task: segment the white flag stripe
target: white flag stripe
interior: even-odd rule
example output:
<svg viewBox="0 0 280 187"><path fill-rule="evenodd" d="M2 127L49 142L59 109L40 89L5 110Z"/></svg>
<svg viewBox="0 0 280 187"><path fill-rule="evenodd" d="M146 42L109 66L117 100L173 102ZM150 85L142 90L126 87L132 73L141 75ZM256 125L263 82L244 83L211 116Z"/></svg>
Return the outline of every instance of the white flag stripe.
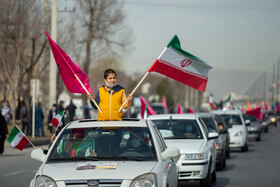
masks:
<svg viewBox="0 0 280 187"><path fill-rule="evenodd" d="M11 143L12 147L16 147L22 139L24 136L19 130L19 133L16 135Z"/></svg>
<svg viewBox="0 0 280 187"><path fill-rule="evenodd" d="M187 57L179 53L174 49L170 47L169 47L161 57L160 59L167 62L171 63L177 67L201 76L208 77L208 71L213 67L205 63L195 60L191 57ZM184 68L182 67L181 66L180 62L185 59L188 58L192 60L192 64Z"/></svg>

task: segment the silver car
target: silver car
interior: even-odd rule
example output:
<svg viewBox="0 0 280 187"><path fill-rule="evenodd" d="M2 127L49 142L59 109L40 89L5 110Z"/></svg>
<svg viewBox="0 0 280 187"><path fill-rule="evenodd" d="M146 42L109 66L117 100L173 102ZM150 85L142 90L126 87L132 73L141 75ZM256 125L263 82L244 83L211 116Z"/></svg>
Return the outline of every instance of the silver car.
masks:
<svg viewBox="0 0 280 187"><path fill-rule="evenodd" d="M85 120L75 121L67 125L58 136L50 148L47 154L44 154L42 149L37 149L31 152L31 157L43 162L30 184L31 187L37 187L50 186L54 187L83 186L112 186L127 187L150 186L158 187L165 186L177 186L177 168L175 163L176 159L180 154L178 148L167 147L156 126L150 120L138 120L119 121L106 121L102 122L94 120Z"/></svg>

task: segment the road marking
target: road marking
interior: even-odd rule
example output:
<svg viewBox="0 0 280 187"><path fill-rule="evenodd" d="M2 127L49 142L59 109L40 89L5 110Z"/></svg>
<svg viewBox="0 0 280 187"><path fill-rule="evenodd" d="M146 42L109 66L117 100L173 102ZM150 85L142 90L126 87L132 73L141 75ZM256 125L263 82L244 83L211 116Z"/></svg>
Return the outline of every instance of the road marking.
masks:
<svg viewBox="0 0 280 187"><path fill-rule="evenodd" d="M8 177L13 175L17 175L17 174L25 172L24 170L18 170L20 171L13 172L4 176L4 177Z"/></svg>

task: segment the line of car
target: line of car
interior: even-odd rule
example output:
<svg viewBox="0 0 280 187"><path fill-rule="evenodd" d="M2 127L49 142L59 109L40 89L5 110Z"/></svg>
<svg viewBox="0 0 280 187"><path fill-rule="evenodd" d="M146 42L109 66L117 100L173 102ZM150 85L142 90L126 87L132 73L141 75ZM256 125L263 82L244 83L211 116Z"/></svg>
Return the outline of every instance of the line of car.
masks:
<svg viewBox="0 0 280 187"><path fill-rule="evenodd" d="M247 126L253 123L252 118L244 120L241 112L236 110L231 111L217 111L210 113L178 114L162 114L150 116L147 120L131 119L125 119L122 121L106 121L102 122L94 120L80 120L69 123L64 128L59 134L46 153L41 149L37 149L31 152L31 157L42 162L40 167L30 183L30 187L67 187L98 186L141 187L177 187L181 181L200 180L200 186L211 186L211 183L216 183L216 170L223 170L226 166L226 158L230 158L230 149L235 148L241 148L242 151L247 151L249 138Z"/></svg>

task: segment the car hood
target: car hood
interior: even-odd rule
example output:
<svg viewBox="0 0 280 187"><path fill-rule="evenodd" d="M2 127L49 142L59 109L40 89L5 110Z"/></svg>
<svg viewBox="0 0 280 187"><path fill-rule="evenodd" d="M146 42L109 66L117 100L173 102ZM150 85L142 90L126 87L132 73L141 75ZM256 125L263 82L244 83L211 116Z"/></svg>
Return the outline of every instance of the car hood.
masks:
<svg viewBox="0 0 280 187"><path fill-rule="evenodd" d="M228 131L230 135L230 136L234 136L235 133L239 131L243 131L242 132L244 131L244 127L241 125L233 125L232 128L229 128Z"/></svg>
<svg viewBox="0 0 280 187"><path fill-rule="evenodd" d="M167 140L169 139L165 140L165 141L168 147L177 147L180 151L181 154L188 153L199 153L202 151L203 145L207 142L203 139L195 140L178 140L180 139L172 140Z"/></svg>
<svg viewBox="0 0 280 187"><path fill-rule="evenodd" d="M148 162L125 161L121 162L87 162L55 163L49 163L44 165L41 169L42 175L46 175L51 177L56 181L64 180L95 179L123 179L132 180L136 177L145 173L149 173L156 166L157 162ZM108 163L117 163L116 169L95 169L77 170L78 165L91 164L96 165L103 164Z"/></svg>

